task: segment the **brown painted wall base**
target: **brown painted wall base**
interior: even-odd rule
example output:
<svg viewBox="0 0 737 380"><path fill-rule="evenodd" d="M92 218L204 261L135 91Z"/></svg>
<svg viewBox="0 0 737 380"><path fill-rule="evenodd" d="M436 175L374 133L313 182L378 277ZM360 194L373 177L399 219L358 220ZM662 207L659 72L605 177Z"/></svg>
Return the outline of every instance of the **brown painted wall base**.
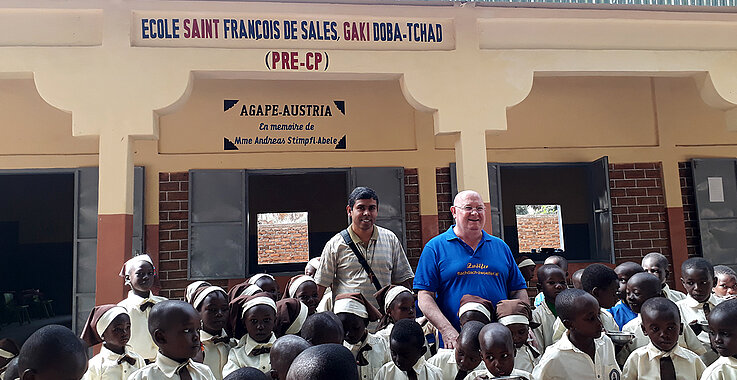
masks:
<svg viewBox="0 0 737 380"><path fill-rule="evenodd" d="M422 247L431 239L439 234L438 225L438 215L421 215L422 239Z"/></svg>
<svg viewBox="0 0 737 380"><path fill-rule="evenodd" d="M668 227L671 248L672 260L671 264L673 268L675 286L678 290L685 291L680 281L681 273L681 266L683 262L689 258L684 217L684 211L683 207L667 207Z"/></svg>
<svg viewBox="0 0 737 380"><path fill-rule="evenodd" d="M124 262L132 256L132 238L133 218L132 214L117 214L113 215L98 215L98 232L96 278L96 305L102 304L117 303L126 296L126 290L123 279L118 276Z"/></svg>

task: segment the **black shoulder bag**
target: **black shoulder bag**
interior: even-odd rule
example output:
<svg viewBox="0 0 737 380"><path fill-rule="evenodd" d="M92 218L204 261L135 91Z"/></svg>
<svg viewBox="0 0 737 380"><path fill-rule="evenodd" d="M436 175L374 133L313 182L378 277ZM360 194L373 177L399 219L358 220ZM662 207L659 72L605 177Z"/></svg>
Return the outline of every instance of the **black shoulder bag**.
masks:
<svg viewBox="0 0 737 380"><path fill-rule="evenodd" d="M375 275L365 258L360 251L351 238L349 233L347 229L343 229L340 233L344 241L350 248L353 251L359 262L368 275L369 278L377 291L381 289L381 285Z"/></svg>

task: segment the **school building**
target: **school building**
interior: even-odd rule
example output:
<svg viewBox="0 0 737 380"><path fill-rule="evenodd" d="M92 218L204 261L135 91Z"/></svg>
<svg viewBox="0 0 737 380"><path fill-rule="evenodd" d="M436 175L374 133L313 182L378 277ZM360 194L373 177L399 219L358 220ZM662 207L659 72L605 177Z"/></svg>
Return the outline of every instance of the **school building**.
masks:
<svg viewBox="0 0 737 380"><path fill-rule="evenodd" d="M573 262L571 272L592 262L617 264L657 250L673 262L671 285L677 285L680 264L691 255L703 255L717 264L737 266L737 12L730 1L485 2L417 1L280 1L6 0L0 6L0 243L2 291L18 293L36 288L79 328L93 305L120 301L127 290L117 272L130 255L147 251L158 264L160 295L178 298L191 280L206 279L224 287L264 270L286 279L303 270L305 258L319 255L325 242L346 225L346 196L355 185L375 187L381 199L378 223L398 233L414 266L424 243L452 224L449 208L457 189L476 189L488 203L487 229L506 240L515 254L524 254L540 262L549 254L562 254Z"/></svg>

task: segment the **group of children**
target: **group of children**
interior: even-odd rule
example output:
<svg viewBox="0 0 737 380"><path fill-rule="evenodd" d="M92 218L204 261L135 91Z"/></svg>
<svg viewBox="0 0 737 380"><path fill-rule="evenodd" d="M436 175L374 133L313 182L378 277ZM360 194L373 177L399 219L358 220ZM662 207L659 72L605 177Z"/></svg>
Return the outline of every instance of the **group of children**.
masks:
<svg viewBox="0 0 737 380"><path fill-rule="evenodd" d="M0 340L1 378L26 380L65 379L134 379L233 380L250 379L473 380L509 376L539 380L572 379L737 379L737 291L735 273L726 267L713 268L704 258L692 258L682 263L682 280L687 295L668 288L666 281L669 274L667 258L658 253L650 253L639 263L625 262L614 269L595 263L571 275L573 287L569 289L567 261L554 255L536 270L538 294L531 306L520 300L503 300L496 304L473 295L463 296L459 310L461 330L453 348L433 349L431 325L423 318L415 319L415 294L404 286L388 285L375 293L378 309L360 293L341 294L328 302L319 299L317 284L310 275L315 263L309 263L305 275L294 276L281 292L275 279L267 274L256 275L227 291L202 280L188 285L184 301L170 300L151 294L155 269L148 255L137 256L127 262L120 273L131 288L127 298L115 305L99 305L92 310L80 340L64 327L47 326L34 333L20 349ZM535 277L535 263L523 257L517 263L528 282ZM88 360L87 348L103 343L98 354Z"/></svg>

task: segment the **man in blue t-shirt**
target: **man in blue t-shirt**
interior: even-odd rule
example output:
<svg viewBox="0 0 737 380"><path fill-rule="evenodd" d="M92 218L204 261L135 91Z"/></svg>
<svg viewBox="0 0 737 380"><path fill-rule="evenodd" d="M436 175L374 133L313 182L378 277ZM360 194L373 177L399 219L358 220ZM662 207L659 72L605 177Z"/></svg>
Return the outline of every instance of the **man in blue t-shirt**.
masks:
<svg viewBox="0 0 737 380"><path fill-rule="evenodd" d="M431 239L424 248L418 264L413 287L418 290L418 304L423 313L440 331L445 348L454 348L460 327L458 315L461 297L466 294L476 295L495 303L501 300L514 298L529 302L525 281L516 263L508 246L502 240L490 235L483 230L485 222L485 207L481 197L476 191L462 191L456 196L451 211L456 223L445 232Z"/></svg>

